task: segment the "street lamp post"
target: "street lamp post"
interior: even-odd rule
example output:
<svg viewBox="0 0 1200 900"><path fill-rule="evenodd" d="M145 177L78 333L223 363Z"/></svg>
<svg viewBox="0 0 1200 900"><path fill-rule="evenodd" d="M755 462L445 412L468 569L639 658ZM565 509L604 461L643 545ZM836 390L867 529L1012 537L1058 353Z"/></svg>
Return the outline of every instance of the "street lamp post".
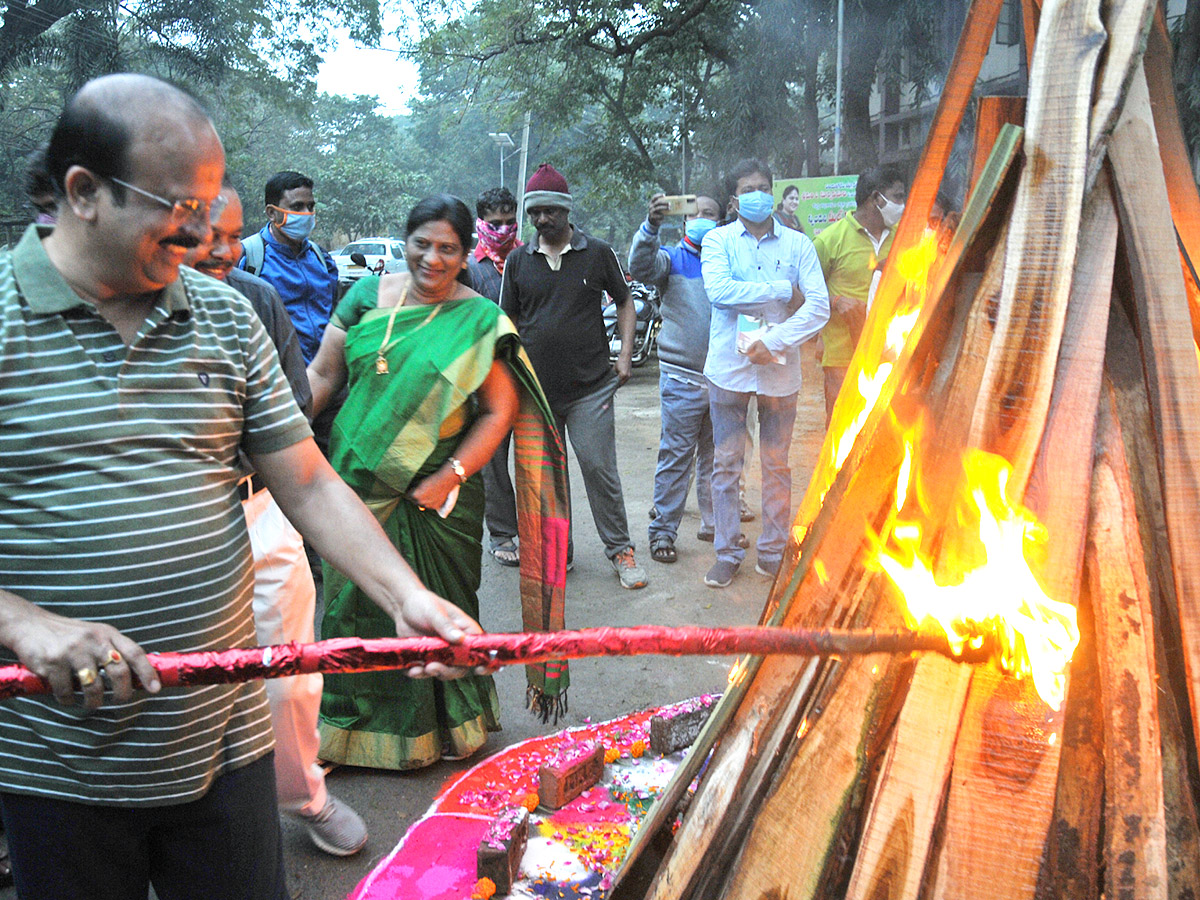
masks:
<svg viewBox="0 0 1200 900"><path fill-rule="evenodd" d="M504 187L504 164L506 157L505 151L516 146L509 133L488 133L489 138L496 144L499 150L500 166L500 186Z"/></svg>

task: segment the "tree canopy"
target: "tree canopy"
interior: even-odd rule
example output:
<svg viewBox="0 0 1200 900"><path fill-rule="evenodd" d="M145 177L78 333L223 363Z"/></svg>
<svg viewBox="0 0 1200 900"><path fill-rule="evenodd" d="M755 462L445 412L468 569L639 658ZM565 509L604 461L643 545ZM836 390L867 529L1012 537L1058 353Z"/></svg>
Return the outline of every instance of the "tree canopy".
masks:
<svg viewBox="0 0 1200 900"><path fill-rule="evenodd" d="M329 243L370 233L397 233L412 202L429 191L450 191L470 200L498 182L500 152L488 134L506 130L518 141L526 114L532 119L528 163L550 160L566 175L577 198L577 221L604 237L625 236L652 191L720 193L715 180L734 160L752 154L766 159L780 176L829 173L831 166L836 0L406 0L410 14L400 35L383 35L382 13L400 0L225 0L73 0L0 0L0 223L15 226L31 216L23 194L25 159L45 139L64 100L87 79L109 71L142 71L185 85L209 107L227 148L229 169L253 224L259 216L262 184L279 168L303 170L318 182L318 238ZM937 92L955 39L951 0L845 0L843 172L859 171L875 162L878 143L869 118L872 89L902 90L912 102ZM420 91L405 116L383 116L373 98L318 95L314 76L334 26L369 44L399 38L420 68ZM1200 0L1190 0L1175 25L1177 89L1195 159L1200 147ZM505 163L506 184L517 192L516 158Z"/></svg>

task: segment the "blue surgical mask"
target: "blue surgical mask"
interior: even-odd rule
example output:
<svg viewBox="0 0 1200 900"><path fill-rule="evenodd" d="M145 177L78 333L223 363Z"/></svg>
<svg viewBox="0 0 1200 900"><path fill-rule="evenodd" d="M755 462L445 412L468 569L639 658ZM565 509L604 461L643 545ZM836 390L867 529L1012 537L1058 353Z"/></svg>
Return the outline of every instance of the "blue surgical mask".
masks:
<svg viewBox="0 0 1200 900"><path fill-rule="evenodd" d="M316 218L315 213L304 213L279 209L278 207L272 207L285 215L283 221L275 223L278 230L292 240L299 242L308 239L315 227Z"/></svg>
<svg viewBox="0 0 1200 900"><path fill-rule="evenodd" d="M688 240L698 247L701 246L704 236L716 226L716 222L707 218L694 218L686 222L685 227L685 233Z"/></svg>
<svg viewBox="0 0 1200 900"><path fill-rule="evenodd" d="M738 212L741 217L752 223L760 223L766 220L772 213L774 209L774 200L772 194L757 190L738 195Z"/></svg>

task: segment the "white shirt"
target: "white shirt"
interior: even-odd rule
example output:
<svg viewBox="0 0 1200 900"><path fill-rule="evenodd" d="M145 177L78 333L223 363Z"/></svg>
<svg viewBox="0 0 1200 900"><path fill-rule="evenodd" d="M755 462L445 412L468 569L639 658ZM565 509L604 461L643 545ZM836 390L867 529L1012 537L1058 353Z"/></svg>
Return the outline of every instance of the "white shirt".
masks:
<svg viewBox="0 0 1200 900"><path fill-rule="evenodd" d="M713 308L710 324L710 340L704 374L712 383L725 390L783 397L797 392L802 384L799 345L819 332L829 319L829 298L819 260L810 238L801 233L772 223L772 230L760 239L754 237L739 220L708 232L703 242L701 257L703 282ZM783 355L786 362L757 365L736 350L738 314L758 316L774 326L762 341L770 352ZM804 304L790 316L786 310L795 284L806 298Z"/></svg>

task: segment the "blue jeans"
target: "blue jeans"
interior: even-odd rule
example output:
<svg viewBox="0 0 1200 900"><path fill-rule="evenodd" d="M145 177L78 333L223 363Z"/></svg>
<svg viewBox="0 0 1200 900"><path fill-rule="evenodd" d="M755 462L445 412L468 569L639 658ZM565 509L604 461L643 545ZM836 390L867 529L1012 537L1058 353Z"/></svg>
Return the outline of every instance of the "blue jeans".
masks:
<svg viewBox="0 0 1200 900"><path fill-rule="evenodd" d="M715 448L712 484L715 525L715 551L718 559L741 564L746 552L736 544L741 530L739 499L739 480L744 466L747 406L752 395L757 398L759 426L759 446L762 475L762 503L763 529L757 544L759 560L770 563L779 562L785 548L790 524L791 474L788 457L796 415L797 394L780 397L727 391L709 382L710 407Z"/></svg>
<svg viewBox="0 0 1200 900"><path fill-rule="evenodd" d="M662 428L654 486L653 501L656 516L648 526L651 542L658 535L676 538L686 502L690 472L694 461L696 468L696 492L701 518L701 529L708 532L714 530L712 493L713 441L712 422L709 409L709 392L706 384L692 384L661 371L660 383Z"/></svg>
<svg viewBox="0 0 1200 900"><path fill-rule="evenodd" d="M557 429L572 445L581 471L589 504L598 533L605 547L605 554L610 560L633 545L630 539L616 455L614 398L617 387L617 379L615 374L592 393L552 409ZM568 559L573 555L573 538L569 538ZM574 511L571 512L571 526L573 534Z"/></svg>
<svg viewBox="0 0 1200 900"><path fill-rule="evenodd" d="M146 900L151 883L160 900L287 900L272 753L216 779L204 797L177 805L146 807L97 806L31 795L7 793L2 795L3 815L17 893L22 898L71 900Z"/></svg>

